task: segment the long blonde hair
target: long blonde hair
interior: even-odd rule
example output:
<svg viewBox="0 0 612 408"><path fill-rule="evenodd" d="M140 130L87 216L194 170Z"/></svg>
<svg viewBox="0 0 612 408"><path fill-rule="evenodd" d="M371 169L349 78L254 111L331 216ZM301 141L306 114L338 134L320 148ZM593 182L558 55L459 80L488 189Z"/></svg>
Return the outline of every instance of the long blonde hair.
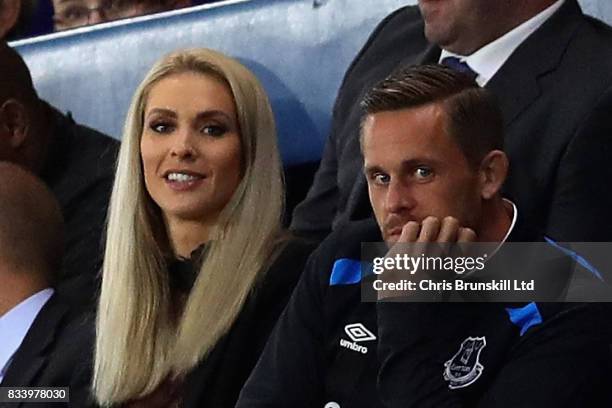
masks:
<svg viewBox="0 0 612 408"><path fill-rule="evenodd" d="M283 182L273 116L268 99L260 83L250 71L233 59L208 49L193 49L175 52L163 58L150 70L134 95L126 121L109 211L101 293L97 321L97 335L93 386L96 398L100 404L107 406L143 396L151 392L169 375L181 376L191 370L230 329L245 301L267 268L282 241ZM150 89L161 79L181 72L194 72L216 77L228 85L234 97L240 129L243 161L243 177L231 199L222 212L197 278L178 321L172 318L172 301L166 264L169 244L160 210L152 201L145 188L140 155L140 139L143 128L143 114Z"/></svg>

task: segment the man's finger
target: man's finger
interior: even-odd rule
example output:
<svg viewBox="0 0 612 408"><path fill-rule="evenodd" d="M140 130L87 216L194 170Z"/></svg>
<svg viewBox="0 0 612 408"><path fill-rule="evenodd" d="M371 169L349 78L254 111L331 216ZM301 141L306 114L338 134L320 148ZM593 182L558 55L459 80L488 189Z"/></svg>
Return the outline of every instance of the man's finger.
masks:
<svg viewBox="0 0 612 408"><path fill-rule="evenodd" d="M458 234L457 242L474 242L476 239L476 233L470 228L460 228Z"/></svg>
<svg viewBox="0 0 612 408"><path fill-rule="evenodd" d="M453 243L457 241L460 227L459 221L455 218L450 216L446 216L442 221L440 230L437 241L439 243Z"/></svg>
<svg viewBox="0 0 612 408"><path fill-rule="evenodd" d="M421 228L421 226L418 222L410 221L404 225L402 229L402 232L397 242L400 243L411 243L416 242L418 236Z"/></svg>
<svg viewBox="0 0 612 408"><path fill-rule="evenodd" d="M432 242L436 242L440 231L440 221L437 217L429 216L423 220L421 224L421 230L418 237L417 242L424 243Z"/></svg>

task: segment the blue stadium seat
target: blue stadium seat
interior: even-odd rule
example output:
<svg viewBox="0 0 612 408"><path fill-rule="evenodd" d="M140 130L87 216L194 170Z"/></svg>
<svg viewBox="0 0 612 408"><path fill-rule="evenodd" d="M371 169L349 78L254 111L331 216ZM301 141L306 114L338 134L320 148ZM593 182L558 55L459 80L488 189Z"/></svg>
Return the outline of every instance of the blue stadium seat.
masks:
<svg viewBox="0 0 612 408"><path fill-rule="evenodd" d="M376 24L394 9L406 4L407 0L376 0L376 5L366 2L355 8L355 0L233 0L192 8L98 25L17 42L13 44L23 56L31 70L35 84L41 97L63 110L72 112L76 120L119 138L130 99L137 85L154 62L163 55L178 48L205 47L216 49L238 58L258 75L270 95L278 123L281 152L286 166L318 161L328 131L333 101L345 70Z"/></svg>
<svg viewBox="0 0 612 408"><path fill-rule="evenodd" d="M161 56L175 49L189 47L209 47L239 58L259 76L270 95L278 124L281 151L286 167L319 160L328 131L333 101L345 70L376 24L392 11L406 4L416 4L415 0L229 0L187 9L104 24L12 43L29 64L37 89L42 97L61 109L72 112L76 120L119 138L131 95L149 67ZM579 0L586 11L612 23L612 3L607 0Z"/></svg>

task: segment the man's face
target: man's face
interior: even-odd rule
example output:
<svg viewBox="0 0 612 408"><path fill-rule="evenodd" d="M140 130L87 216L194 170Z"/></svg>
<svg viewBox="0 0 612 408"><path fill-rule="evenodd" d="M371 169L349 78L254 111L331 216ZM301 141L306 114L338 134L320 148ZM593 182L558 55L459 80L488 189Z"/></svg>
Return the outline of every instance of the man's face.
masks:
<svg viewBox="0 0 612 408"><path fill-rule="evenodd" d="M476 228L481 212L480 171L469 166L466 158L458 145L446 130L446 115L441 106L434 103L415 108L377 113L368 116L364 122L362 146L364 158L364 169L368 184L370 200L384 239L388 243L396 242L405 224L410 221L420 222L428 216L434 216L440 219L449 216L455 217L463 227Z"/></svg>
<svg viewBox="0 0 612 408"><path fill-rule="evenodd" d="M149 14L163 11L165 2L158 0L53 0L55 30L61 30L110 21L125 18Z"/></svg>
<svg viewBox="0 0 612 408"><path fill-rule="evenodd" d="M512 2L508 0L419 0L418 5L421 11L425 24L425 35L430 42L450 51L465 55L469 55L478 47L482 46L484 41L489 40L494 35L488 31L494 30L496 20L504 17L504 11Z"/></svg>

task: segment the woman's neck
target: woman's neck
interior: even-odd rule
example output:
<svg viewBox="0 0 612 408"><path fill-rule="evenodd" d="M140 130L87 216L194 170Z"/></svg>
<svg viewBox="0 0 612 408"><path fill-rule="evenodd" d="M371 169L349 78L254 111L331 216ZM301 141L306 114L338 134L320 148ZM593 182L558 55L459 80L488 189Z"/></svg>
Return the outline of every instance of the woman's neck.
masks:
<svg viewBox="0 0 612 408"><path fill-rule="evenodd" d="M187 220L167 217L165 221L169 240L173 251L176 257L189 258L192 252L204 243L208 241L215 225L210 222Z"/></svg>

